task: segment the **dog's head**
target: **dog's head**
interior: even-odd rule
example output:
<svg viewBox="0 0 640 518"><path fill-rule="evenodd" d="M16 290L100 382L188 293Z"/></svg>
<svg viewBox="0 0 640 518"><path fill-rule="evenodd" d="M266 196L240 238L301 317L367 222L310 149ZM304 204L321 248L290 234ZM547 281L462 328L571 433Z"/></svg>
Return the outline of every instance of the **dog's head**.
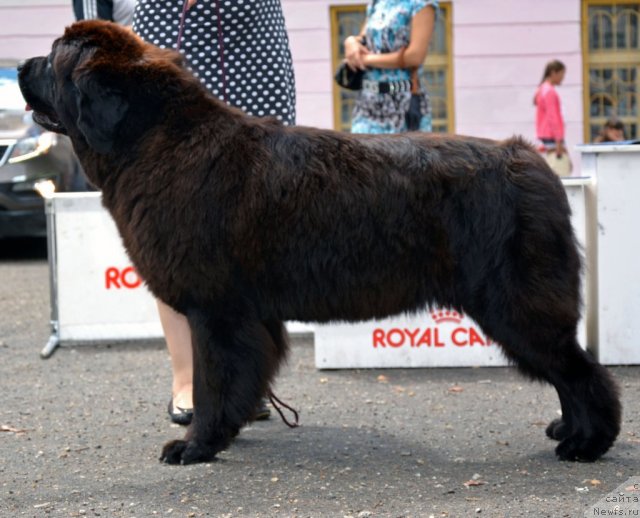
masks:
<svg viewBox="0 0 640 518"><path fill-rule="evenodd" d="M33 119L48 130L69 135L76 144L85 142L94 151L104 154L117 150L119 145L130 144L157 119L167 98L184 86L185 72L180 54L174 51L160 49L144 42L130 31L113 23L100 21L82 21L67 28L63 36L55 41L48 56L29 59L19 67L19 84L28 105L33 111Z"/></svg>

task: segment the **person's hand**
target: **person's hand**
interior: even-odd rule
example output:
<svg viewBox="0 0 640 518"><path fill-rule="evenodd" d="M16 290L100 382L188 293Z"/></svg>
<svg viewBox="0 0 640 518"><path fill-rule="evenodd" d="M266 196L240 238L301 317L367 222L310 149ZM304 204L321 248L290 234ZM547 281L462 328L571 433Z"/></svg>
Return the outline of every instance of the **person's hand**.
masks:
<svg viewBox="0 0 640 518"><path fill-rule="evenodd" d="M195 4L197 0L188 0L187 5L187 9L189 9Z"/></svg>
<svg viewBox="0 0 640 518"><path fill-rule="evenodd" d="M359 37L355 36L350 36L345 39L344 45L345 49L345 60L349 68L353 70L364 70L366 67L364 63L364 58L370 51L359 41Z"/></svg>

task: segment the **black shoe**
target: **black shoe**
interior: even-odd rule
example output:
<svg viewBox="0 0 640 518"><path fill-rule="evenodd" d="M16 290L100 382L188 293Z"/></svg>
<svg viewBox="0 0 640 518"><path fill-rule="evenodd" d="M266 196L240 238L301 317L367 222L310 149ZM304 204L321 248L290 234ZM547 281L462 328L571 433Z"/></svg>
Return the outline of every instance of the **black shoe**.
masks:
<svg viewBox="0 0 640 518"><path fill-rule="evenodd" d="M177 424L184 425L189 425L193 418L193 408L186 409L178 407L173 404L173 398L169 401L168 408L168 412L172 422Z"/></svg>
<svg viewBox="0 0 640 518"><path fill-rule="evenodd" d="M270 418L271 412L267 404L267 399L262 397L256 411L255 420L266 420Z"/></svg>
<svg viewBox="0 0 640 518"><path fill-rule="evenodd" d="M185 409L173 405L173 399L170 399L168 407L168 412L172 422L182 425L188 425L191 423L193 416L193 409ZM255 420L266 420L270 418L271 412L267 404L266 398L262 398L256 412Z"/></svg>

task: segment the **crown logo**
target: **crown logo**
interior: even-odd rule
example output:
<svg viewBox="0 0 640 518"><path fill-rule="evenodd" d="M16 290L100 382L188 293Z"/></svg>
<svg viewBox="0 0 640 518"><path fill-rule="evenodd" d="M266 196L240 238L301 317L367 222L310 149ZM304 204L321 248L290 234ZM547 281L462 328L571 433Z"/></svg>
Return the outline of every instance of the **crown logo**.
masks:
<svg viewBox="0 0 640 518"><path fill-rule="evenodd" d="M464 314L458 312L454 310L438 310L431 313L433 320L438 324L445 322L461 323Z"/></svg>

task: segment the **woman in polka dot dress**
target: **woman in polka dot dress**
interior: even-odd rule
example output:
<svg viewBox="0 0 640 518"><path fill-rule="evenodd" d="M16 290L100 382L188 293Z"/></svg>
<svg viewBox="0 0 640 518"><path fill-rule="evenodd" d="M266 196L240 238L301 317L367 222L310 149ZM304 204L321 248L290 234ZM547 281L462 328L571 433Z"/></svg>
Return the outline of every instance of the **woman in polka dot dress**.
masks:
<svg viewBox="0 0 640 518"><path fill-rule="evenodd" d="M275 116L285 124L295 124L295 92L293 68L280 0L187 0L188 10L186 14L180 48L193 72L214 95L254 116ZM173 379L172 394L168 410L172 421L181 424L189 424L193 415L192 385L193 367L190 329L186 318L158 300L159 313L170 355ZM133 30L146 41L165 48L175 48L180 30L180 20L185 0L138 0L134 16ZM256 414L257 419L269 418L270 412L264 399Z"/></svg>
<svg viewBox="0 0 640 518"><path fill-rule="evenodd" d="M254 116L275 116L287 124L295 124L295 89L292 62L280 0L189 0L190 7L186 15L181 49L194 73L214 95ZM133 30L145 40L158 46L166 48L175 48L178 37L183 0L138 0L134 17ZM221 27L222 45L220 49L218 27ZM221 20L216 19L219 11Z"/></svg>

